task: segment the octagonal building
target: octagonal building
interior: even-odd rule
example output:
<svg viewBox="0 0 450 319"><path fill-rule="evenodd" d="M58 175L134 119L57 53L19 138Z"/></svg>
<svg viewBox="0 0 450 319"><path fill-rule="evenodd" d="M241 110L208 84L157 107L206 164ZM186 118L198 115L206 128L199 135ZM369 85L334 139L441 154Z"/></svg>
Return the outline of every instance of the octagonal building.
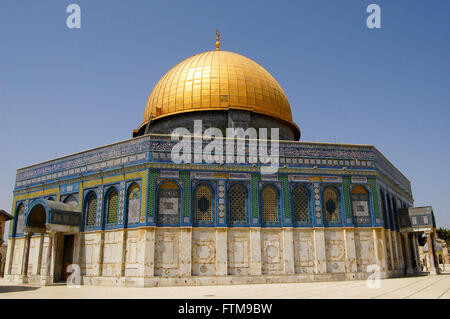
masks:
<svg viewBox="0 0 450 319"><path fill-rule="evenodd" d="M417 272L419 264L416 235L412 232L400 232L399 210L414 206L410 181L372 145L300 142L300 128L293 121L289 102L284 91L271 74L254 61L237 53L222 51L218 49L194 55L182 61L169 70L154 87L146 104L142 123L133 130L131 139L18 169L15 182L13 206L14 219L10 229L5 277L12 281L46 284L72 279L79 272L82 285L154 286L264 283L364 279L376 268L384 278ZM278 171L265 175L260 169L265 166L260 157L251 159L252 139L244 138L245 153L231 157L233 161L213 162L197 158L194 146L187 162L173 162L172 151L177 142L169 135L178 127L194 133L196 120L201 120L203 129L216 128L223 133L223 145L231 139L225 135L229 128L247 130L253 127L258 134L257 142L261 141L259 128L279 128L279 155L276 160ZM209 139L199 137L202 150L209 143Z"/></svg>

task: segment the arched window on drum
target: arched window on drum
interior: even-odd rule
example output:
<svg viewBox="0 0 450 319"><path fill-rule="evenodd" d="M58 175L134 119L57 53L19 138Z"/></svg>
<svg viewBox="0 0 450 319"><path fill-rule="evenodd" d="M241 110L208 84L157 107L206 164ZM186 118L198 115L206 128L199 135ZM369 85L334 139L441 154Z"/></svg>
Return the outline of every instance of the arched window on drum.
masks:
<svg viewBox="0 0 450 319"><path fill-rule="evenodd" d="M134 182L129 186L127 194L127 224L138 224L140 221L141 197L141 193L140 188L138 184Z"/></svg>
<svg viewBox="0 0 450 319"><path fill-rule="evenodd" d="M85 207L85 224L87 227L91 227L95 226L96 221L97 207L97 198L96 193L92 191L87 194L85 201L86 202Z"/></svg>
<svg viewBox="0 0 450 319"><path fill-rule="evenodd" d="M161 184L158 189L157 213L157 217L156 221L157 225L180 225L180 210L181 192L179 186L175 182L171 181L166 181Z"/></svg>
<svg viewBox="0 0 450 319"><path fill-rule="evenodd" d="M17 217L16 222L16 234L23 234L24 230L25 216L25 207L21 202L17 208L16 213Z"/></svg>
<svg viewBox="0 0 450 319"><path fill-rule="evenodd" d="M207 225L214 224L215 208L215 193L211 186L207 183L201 183L195 188L194 195L194 218L193 222L197 225Z"/></svg>
<svg viewBox="0 0 450 319"><path fill-rule="evenodd" d="M311 222L310 215L310 197L308 189L303 185L299 185L294 188L292 195L292 201L293 219L294 223L299 224L305 224Z"/></svg>
<svg viewBox="0 0 450 319"><path fill-rule="evenodd" d="M280 212L279 192L277 188L272 185L266 185L261 192L262 196L262 218L261 222L265 225L270 225L279 224L279 210Z"/></svg>
<svg viewBox="0 0 450 319"><path fill-rule="evenodd" d="M329 186L324 189L323 194L323 209L325 213L325 214L324 218L325 222L330 222L334 223L339 222L340 208L339 210L340 205L339 194L338 190L332 186Z"/></svg>
<svg viewBox="0 0 450 319"><path fill-rule="evenodd" d="M231 185L228 191L228 223L232 225L244 225L248 223L248 218L247 214L248 208L248 190L243 184L239 183L234 183L236 184Z"/></svg>
<svg viewBox="0 0 450 319"><path fill-rule="evenodd" d="M369 199L369 193L366 188L360 185L356 185L352 190L351 199L352 197L352 208L353 220L354 224L359 225L367 225L371 224L370 212Z"/></svg>

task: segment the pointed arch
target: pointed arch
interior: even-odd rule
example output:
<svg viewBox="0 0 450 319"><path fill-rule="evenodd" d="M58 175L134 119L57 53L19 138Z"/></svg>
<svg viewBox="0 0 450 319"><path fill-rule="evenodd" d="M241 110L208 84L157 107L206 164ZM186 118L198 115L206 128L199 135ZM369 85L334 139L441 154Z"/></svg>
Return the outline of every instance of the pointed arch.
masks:
<svg viewBox="0 0 450 319"><path fill-rule="evenodd" d="M361 185L356 185L358 186L353 187L351 194L352 204L352 210L353 220L354 224L359 225L366 225L371 224L370 213L369 195L369 191L365 187Z"/></svg>
<svg viewBox="0 0 450 319"><path fill-rule="evenodd" d="M340 218L339 219L340 213L340 192L333 186L326 186L322 194L323 202L324 218L325 222L339 222Z"/></svg>
<svg viewBox="0 0 450 319"><path fill-rule="evenodd" d="M310 200L310 193L307 188L303 185L299 183L294 189L292 193L292 211L293 221L296 223L306 223L310 222L310 209L311 205Z"/></svg>
<svg viewBox="0 0 450 319"><path fill-rule="evenodd" d="M95 192L94 191L90 191L85 197L84 213L85 219L85 226L90 227L94 227L96 223L97 207L97 196Z"/></svg>
<svg viewBox="0 0 450 319"><path fill-rule="evenodd" d="M127 218L126 223L129 224L136 224L140 222L141 197L141 190L139 185L135 182L134 182L128 187L127 194Z"/></svg>
<svg viewBox="0 0 450 319"><path fill-rule="evenodd" d="M232 225L235 224L243 225L248 224L248 189L241 183L233 183L228 190L228 212L227 217L228 223Z"/></svg>
<svg viewBox="0 0 450 319"><path fill-rule="evenodd" d="M262 224L279 224L280 220L279 218L280 208L280 193L278 189L272 184L268 184L263 188L261 192L262 204L262 221L261 219Z"/></svg>
<svg viewBox="0 0 450 319"><path fill-rule="evenodd" d="M109 226L116 225L118 222L119 200L119 194L117 190L113 185L112 187L110 187L106 193L105 200L105 207L104 211L105 213L104 224Z"/></svg>
<svg viewBox="0 0 450 319"><path fill-rule="evenodd" d="M196 186L194 193L194 202L193 209L194 207L193 222L197 225L201 224L203 225L214 224L215 210L215 192L213 188L207 182L203 182Z"/></svg>
<svg viewBox="0 0 450 319"><path fill-rule="evenodd" d="M157 212L156 221L157 225L180 225L181 195L181 191L179 185L173 181L169 180L164 182L158 187L157 196Z"/></svg>

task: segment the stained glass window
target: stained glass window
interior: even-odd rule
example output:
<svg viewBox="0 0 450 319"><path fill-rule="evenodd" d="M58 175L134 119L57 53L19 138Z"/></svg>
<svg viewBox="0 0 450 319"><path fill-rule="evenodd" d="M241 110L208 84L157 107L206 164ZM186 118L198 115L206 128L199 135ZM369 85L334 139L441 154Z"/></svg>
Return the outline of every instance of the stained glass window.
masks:
<svg viewBox="0 0 450 319"><path fill-rule="evenodd" d="M334 222L339 220L339 199L337 190L333 187L330 186L325 189L323 193L323 201L325 212L325 220Z"/></svg>
<svg viewBox="0 0 450 319"><path fill-rule="evenodd" d="M214 203L214 192L208 184L203 183L196 187L194 198L195 196L195 221L201 223L210 223L213 221Z"/></svg>
<svg viewBox="0 0 450 319"><path fill-rule="evenodd" d="M106 207L106 223L109 225L116 224L118 219L118 201L119 199L117 190L113 187L108 193L106 197L107 198Z"/></svg>
<svg viewBox="0 0 450 319"><path fill-rule="evenodd" d="M128 189L127 204L127 209L128 223L131 224L139 223L140 217L141 195L140 188L138 184L137 183L133 183Z"/></svg>
<svg viewBox="0 0 450 319"><path fill-rule="evenodd" d="M159 187L158 192L157 225L176 225L180 223L180 199L181 194L179 186L174 182L170 181L166 181Z"/></svg>
<svg viewBox="0 0 450 319"><path fill-rule="evenodd" d="M277 189L270 184L263 189L262 194L262 223L271 223L278 222L279 197Z"/></svg>
<svg viewBox="0 0 450 319"><path fill-rule="evenodd" d="M299 185L294 189L292 198L293 204L293 213L294 221L299 222L309 222L309 193L305 186Z"/></svg>
<svg viewBox="0 0 450 319"><path fill-rule="evenodd" d="M245 223L247 220L246 216L248 197L248 192L245 186L241 184L234 184L229 188L228 205L229 213L228 218L231 223Z"/></svg>
<svg viewBox="0 0 450 319"><path fill-rule="evenodd" d="M86 225L89 226L93 226L95 225L97 209L97 198L95 194L96 193L91 192L87 197L86 212Z"/></svg>
<svg viewBox="0 0 450 319"><path fill-rule="evenodd" d="M363 186L359 185L352 189L352 207L353 219L355 224L371 224L369 209L369 193Z"/></svg>

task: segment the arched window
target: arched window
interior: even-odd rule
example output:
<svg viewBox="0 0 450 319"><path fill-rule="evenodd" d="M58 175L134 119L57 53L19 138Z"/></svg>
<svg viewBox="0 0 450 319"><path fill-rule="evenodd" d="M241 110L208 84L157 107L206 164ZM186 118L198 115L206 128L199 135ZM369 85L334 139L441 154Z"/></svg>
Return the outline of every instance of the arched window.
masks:
<svg viewBox="0 0 450 319"><path fill-rule="evenodd" d="M364 225L371 224L369 206L369 193L363 186L360 185L353 187L351 196L352 200L352 204L353 220L356 225L360 224Z"/></svg>
<svg viewBox="0 0 450 319"><path fill-rule="evenodd" d="M292 200L293 218L294 222L301 223L306 223L310 221L309 207L310 207L309 193L307 189L304 185L299 185L295 187L295 188L292 194Z"/></svg>
<svg viewBox="0 0 450 319"><path fill-rule="evenodd" d="M71 194L72 195L69 195L65 198L63 202L65 203L76 207L78 205L78 201L76 200L75 196Z"/></svg>
<svg viewBox="0 0 450 319"><path fill-rule="evenodd" d="M180 221L180 202L181 194L179 186L174 182L170 181L166 181L158 187L157 218L157 225L179 225Z"/></svg>
<svg viewBox="0 0 450 319"><path fill-rule="evenodd" d="M22 203L17 207L16 216L17 214L16 230L16 234L22 234L24 230L25 214L25 208L23 204Z"/></svg>
<svg viewBox="0 0 450 319"><path fill-rule="evenodd" d="M279 222L278 214L279 210L279 196L278 191L275 187L271 185L266 185L262 191L262 224L275 224Z"/></svg>
<svg viewBox="0 0 450 319"><path fill-rule="evenodd" d="M232 224L247 224L248 197L248 192L246 187L239 183L231 185L228 191L228 222Z"/></svg>
<svg viewBox="0 0 450 319"><path fill-rule="evenodd" d="M194 194L194 224L209 224L213 223L214 219L215 207L215 200L214 202L215 195L214 190L206 183L200 183L196 188Z"/></svg>
<svg viewBox="0 0 450 319"><path fill-rule="evenodd" d="M118 206L119 198L117 190L113 187L107 192L106 199L106 204L105 208L106 216L106 224L108 225L112 225L117 224L118 218Z"/></svg>
<svg viewBox="0 0 450 319"><path fill-rule="evenodd" d="M86 215L85 222L86 226L95 226L97 210L97 197L95 193L94 192L90 192L86 197L85 212L85 217Z"/></svg>
<svg viewBox="0 0 450 319"><path fill-rule="evenodd" d="M327 186L323 192L323 199L324 209L325 213L324 220L328 222L335 222L339 221L339 194L337 190L333 187L331 186Z"/></svg>
<svg viewBox="0 0 450 319"><path fill-rule="evenodd" d="M139 223L140 219L141 198L141 194L139 185L136 183L132 183L128 189L127 198L127 213L128 223L130 224L134 224Z"/></svg>

